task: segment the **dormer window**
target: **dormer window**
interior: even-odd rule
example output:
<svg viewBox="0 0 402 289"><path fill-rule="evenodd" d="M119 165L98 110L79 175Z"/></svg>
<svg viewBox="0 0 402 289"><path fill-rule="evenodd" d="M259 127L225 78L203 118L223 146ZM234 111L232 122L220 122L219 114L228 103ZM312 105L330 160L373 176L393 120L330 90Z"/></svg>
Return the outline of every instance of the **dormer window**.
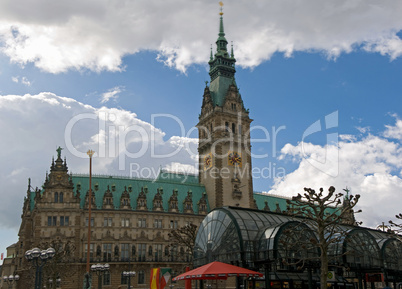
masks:
<svg viewBox="0 0 402 289"><path fill-rule="evenodd" d="M54 202L57 203L58 203L58 195L59 197L58 192L55 192L54 195Z"/></svg>
<svg viewBox="0 0 402 289"><path fill-rule="evenodd" d="M64 195L63 192L60 192L59 197L59 203L63 203L63 199Z"/></svg>

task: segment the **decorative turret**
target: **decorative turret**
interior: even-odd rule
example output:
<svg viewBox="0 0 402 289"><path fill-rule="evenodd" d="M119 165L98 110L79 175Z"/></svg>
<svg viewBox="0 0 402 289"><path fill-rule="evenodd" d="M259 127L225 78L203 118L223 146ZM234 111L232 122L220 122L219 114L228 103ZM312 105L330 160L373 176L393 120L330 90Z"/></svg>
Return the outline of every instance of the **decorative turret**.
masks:
<svg viewBox="0 0 402 289"><path fill-rule="evenodd" d="M50 170L50 174L46 174L45 182L44 185L44 189L47 189L57 187L62 187L70 189L73 187L72 179L68 173L68 169L66 161L66 159L62 160L61 155L62 148L59 146L57 150L57 158L55 162L53 156L52 160L52 164Z"/></svg>

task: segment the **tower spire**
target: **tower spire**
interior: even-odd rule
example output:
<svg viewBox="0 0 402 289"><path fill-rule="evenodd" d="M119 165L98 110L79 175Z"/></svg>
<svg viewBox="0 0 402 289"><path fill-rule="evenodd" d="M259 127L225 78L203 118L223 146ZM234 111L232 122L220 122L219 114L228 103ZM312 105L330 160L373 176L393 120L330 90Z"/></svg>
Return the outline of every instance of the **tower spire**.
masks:
<svg viewBox="0 0 402 289"><path fill-rule="evenodd" d="M228 43L225 37L223 21L223 3L221 2L219 2L220 7L220 11L219 16L220 14L220 23L218 36L219 36L216 43L217 45L217 52L220 53L225 54L223 53L227 52L227 43Z"/></svg>
<svg viewBox="0 0 402 289"><path fill-rule="evenodd" d="M228 42L225 37L223 22L223 13L222 11L223 3L219 1L220 9L220 22L219 29L218 38L216 42L217 47L216 52L213 56L211 52L209 63L208 61L210 67L209 74L211 78L210 83L210 87L213 106L222 106L229 87L231 84L236 86L235 77L235 64L236 60L234 57L233 48L230 55L227 48Z"/></svg>
<svg viewBox="0 0 402 289"><path fill-rule="evenodd" d="M220 18L220 24L219 35L220 37L224 37L225 36L223 22L223 2L219 2L220 8L220 14L219 12Z"/></svg>

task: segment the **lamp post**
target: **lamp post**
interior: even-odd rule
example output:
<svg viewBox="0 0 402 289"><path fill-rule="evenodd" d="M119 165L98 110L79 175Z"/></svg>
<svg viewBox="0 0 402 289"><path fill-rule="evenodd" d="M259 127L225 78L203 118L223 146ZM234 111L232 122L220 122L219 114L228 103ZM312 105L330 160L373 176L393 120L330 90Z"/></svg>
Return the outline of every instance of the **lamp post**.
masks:
<svg viewBox="0 0 402 289"><path fill-rule="evenodd" d="M9 284L9 288L12 288L13 284L14 283L15 283L19 280L20 276L17 274L18 275L14 275L4 276L3 278L4 282L8 283Z"/></svg>
<svg viewBox="0 0 402 289"><path fill-rule="evenodd" d="M123 276L128 277L128 284L127 288L131 289L129 288L131 288L131 277L133 277L137 274L136 273L135 271L124 271L123 274Z"/></svg>
<svg viewBox="0 0 402 289"><path fill-rule="evenodd" d="M88 228L87 249L87 257L86 268L86 272L84 276L85 279L84 288L90 288L90 285L92 281L90 275L89 270L90 272L90 251L91 229L91 216L92 194L92 158L95 152L92 150L88 150L87 153L89 157L90 160L89 165L89 185L88 206ZM91 267L91 271L93 269L92 268L93 264Z"/></svg>
<svg viewBox="0 0 402 289"><path fill-rule="evenodd" d="M36 267L35 280L35 289L41 289L41 287L42 269L47 260L48 260L52 259L55 254L55 249L51 248L49 248L46 250L41 250L38 248L34 248L25 252L25 257L28 261L32 261L33 266Z"/></svg>
<svg viewBox="0 0 402 289"><path fill-rule="evenodd" d="M95 264L91 266L91 271L97 274L98 276L98 289L101 289L102 287L102 274L103 276L105 272L109 271L110 267L110 265L108 264Z"/></svg>

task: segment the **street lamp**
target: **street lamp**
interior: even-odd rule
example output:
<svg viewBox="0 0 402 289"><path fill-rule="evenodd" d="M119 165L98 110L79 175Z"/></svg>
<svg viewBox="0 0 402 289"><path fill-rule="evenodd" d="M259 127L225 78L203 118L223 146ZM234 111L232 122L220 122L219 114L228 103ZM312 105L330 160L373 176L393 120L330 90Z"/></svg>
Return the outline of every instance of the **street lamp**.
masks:
<svg viewBox="0 0 402 289"><path fill-rule="evenodd" d="M136 273L135 271L124 271L123 274L123 276L128 277L128 284L127 288L131 289L129 288L131 288L131 277L133 277L137 274Z"/></svg>
<svg viewBox="0 0 402 289"><path fill-rule="evenodd" d="M103 275L110 270L110 265L108 264L99 264L100 263L96 264L95 266L95 264L91 266L91 271L97 274L98 276L98 289L101 289L102 287L102 275Z"/></svg>
<svg viewBox="0 0 402 289"><path fill-rule="evenodd" d="M12 288L14 281L15 283L19 280L20 276L17 274L18 275L14 275L4 276L3 278L4 282L5 282L9 284L9 288Z"/></svg>
<svg viewBox="0 0 402 289"><path fill-rule="evenodd" d="M49 248L46 250L41 250L38 248L34 248L25 252L25 257L28 261L32 261L33 266L36 267L35 282L35 289L41 289L42 268L46 262L46 261L52 259L56 253L54 248Z"/></svg>
<svg viewBox="0 0 402 289"><path fill-rule="evenodd" d="M53 288L53 279L51 278L48 279L49 287L49 288ZM56 281L56 288L59 287L60 287L61 279L62 278L57 278Z"/></svg>

